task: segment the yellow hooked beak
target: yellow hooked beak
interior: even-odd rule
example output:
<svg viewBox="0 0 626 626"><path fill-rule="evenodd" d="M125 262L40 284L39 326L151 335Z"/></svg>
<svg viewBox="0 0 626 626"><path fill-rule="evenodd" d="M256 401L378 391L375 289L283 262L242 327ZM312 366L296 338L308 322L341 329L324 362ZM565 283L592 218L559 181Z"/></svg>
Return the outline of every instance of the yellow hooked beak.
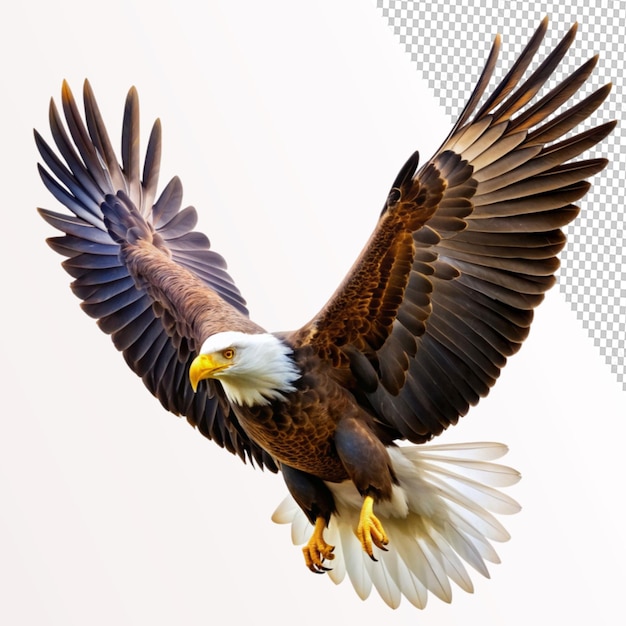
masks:
<svg viewBox="0 0 626 626"><path fill-rule="evenodd" d="M212 354L201 354L194 359L189 369L189 378L193 391L196 392L200 381L209 378L214 377L215 373L224 369L229 365L217 362Z"/></svg>

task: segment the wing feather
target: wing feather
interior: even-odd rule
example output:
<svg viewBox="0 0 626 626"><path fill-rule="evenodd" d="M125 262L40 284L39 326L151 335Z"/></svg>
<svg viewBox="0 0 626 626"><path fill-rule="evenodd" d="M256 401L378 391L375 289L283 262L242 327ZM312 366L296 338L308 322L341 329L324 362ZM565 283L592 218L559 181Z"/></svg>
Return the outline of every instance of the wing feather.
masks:
<svg viewBox="0 0 626 626"><path fill-rule="evenodd" d="M483 100L501 43L497 37L476 87L454 127L435 155L418 170L415 154L397 176L373 236L338 290L315 318L292 336L293 342L312 345L322 357L332 356L339 369L351 367L353 387L367 398L367 406L387 433L419 443L440 433L489 392L509 358L527 337L535 308L553 283L565 237L561 229L578 214L577 203L591 187L587 179L601 171L608 162L604 159L573 160L602 140L615 125L611 121L570 136L566 135L598 108L611 89L609 84L576 103L571 101L596 67L597 56L590 59L540 98L536 97L558 67L572 43L577 29L575 24L529 76L524 77L535 58L548 25L545 18L504 79Z"/></svg>
<svg viewBox="0 0 626 626"><path fill-rule="evenodd" d="M173 271L189 276L199 292L203 290L225 311L232 309L234 315L247 319L245 302L227 271L224 259L210 248L209 239L194 230L198 215L193 207L182 208L182 186L178 178L173 178L156 199L161 151L161 126L158 120L152 128L142 169L139 136L139 104L134 87L128 94L123 117L121 165L118 161L90 85L85 81L83 96L85 107L84 122L68 84L62 84L62 105L66 127L54 102L50 104L49 119L55 150L35 131L35 141L44 164L38 166L43 181L54 197L70 211L68 215L40 208L41 217L64 235L47 240L54 250L67 258L62 265L74 280L71 286L85 312L96 319L101 330L109 335L129 366L166 408L176 414L183 415L206 436L235 454L277 471L275 461L246 436L217 387L206 382L195 396L186 378L194 346L198 341L192 321L179 319L165 292L140 276L129 261L128 243L146 236L153 238L152 255L166 259Z"/></svg>

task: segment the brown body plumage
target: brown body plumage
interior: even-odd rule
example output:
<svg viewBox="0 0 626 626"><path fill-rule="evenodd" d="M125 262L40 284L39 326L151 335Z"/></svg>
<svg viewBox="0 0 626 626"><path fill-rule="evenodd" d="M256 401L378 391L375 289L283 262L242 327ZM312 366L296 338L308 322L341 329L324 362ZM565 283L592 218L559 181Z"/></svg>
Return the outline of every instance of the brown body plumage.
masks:
<svg viewBox="0 0 626 626"><path fill-rule="evenodd" d="M421 444L439 434L488 393L508 359L527 337L534 310L552 284L565 238L560 229L578 214L576 203L590 187L586 179L604 169L606 159L573 160L611 132L613 121L574 135L569 132L595 111L609 92L610 84L572 105L568 102L589 76L597 60L593 58L542 97L537 96L574 39L575 26L527 79L523 78L547 29L545 19L506 77L483 99L501 45L497 37L476 89L441 148L419 169L417 152L411 156L393 183L374 233L337 291L310 322L294 332L270 335L249 319L245 302L205 236L195 232L195 209L181 209L182 188L175 177L155 203L160 151L160 123L154 124L140 180L137 93L131 89L125 111L120 167L88 83L84 84L85 123L66 84L62 98L69 136L53 103L50 110L52 134L65 166L37 133L36 142L49 170L39 168L47 188L74 213L70 217L41 209L42 217L66 234L50 240L50 246L68 258L63 265L75 279L71 287L152 393L173 413L186 416L202 433L243 458L283 474L291 494L315 529L304 550L307 566L320 573L335 554L323 534L328 531L343 547L345 566L362 596L345 527L355 531L365 554L381 559L380 570L367 570L386 601L395 606L402 594L423 607L426 589L449 601L449 579L469 591L472 587L459 556L486 575L483 559L491 558L489 539L507 538L485 507L460 493L458 484L477 491L501 513L516 510L513 502L448 470L436 474L432 453L394 447L396 439ZM444 460L461 472L470 467L485 472L489 463L456 459L451 452ZM482 444L472 452L490 461L502 451ZM499 467L499 486L518 477L512 470ZM292 520L281 508L280 521Z"/></svg>
<svg viewBox="0 0 626 626"><path fill-rule="evenodd" d="M340 422L347 419L363 419L362 411L354 402L350 393L331 379L324 365L319 373L319 358L309 349L296 355L295 362L304 374L296 384L296 390L289 397L289 404L279 400L265 406L235 407L235 412L245 432L283 465L287 465L295 469L314 475L323 480L337 482L350 478L339 457L333 443L336 429Z"/></svg>

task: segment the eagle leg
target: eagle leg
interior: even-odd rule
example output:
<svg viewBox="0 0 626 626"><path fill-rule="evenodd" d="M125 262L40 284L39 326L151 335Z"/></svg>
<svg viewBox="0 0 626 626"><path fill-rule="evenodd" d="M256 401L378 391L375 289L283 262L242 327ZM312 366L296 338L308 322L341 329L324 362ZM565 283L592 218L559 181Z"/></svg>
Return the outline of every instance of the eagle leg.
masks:
<svg viewBox="0 0 626 626"><path fill-rule="evenodd" d="M306 546L302 549L305 561L308 569L315 573L323 573L330 570L323 565L324 561L334 559L334 546L329 545L325 540L323 535L326 525L325 517L317 517L315 524L314 531Z"/></svg>
<svg viewBox="0 0 626 626"><path fill-rule="evenodd" d="M334 436L335 448L352 482L363 498L358 524L355 533L364 551L372 560L377 561L373 555L373 546L386 551L385 545L389 543L388 537L381 523L373 511L374 503L391 499L395 476L388 452L384 444L371 428L366 417L352 416L339 421Z"/></svg>
<svg viewBox="0 0 626 626"><path fill-rule="evenodd" d="M360 542L363 549L373 561L377 561L373 554L373 545L382 550L387 551L386 546L389 542L387 535L379 519L374 515L373 511L374 497L368 494L364 499L361 510L359 519L359 523L356 530L356 535Z"/></svg>
<svg viewBox="0 0 626 626"><path fill-rule="evenodd" d="M293 498L303 511L314 528L313 533L303 550L304 559L308 569L315 573L323 573L330 570L322 564L326 560L332 560L334 547L326 542L323 535L332 514L336 511L333 497L329 489L322 479L290 466L281 463L281 470L286 484Z"/></svg>

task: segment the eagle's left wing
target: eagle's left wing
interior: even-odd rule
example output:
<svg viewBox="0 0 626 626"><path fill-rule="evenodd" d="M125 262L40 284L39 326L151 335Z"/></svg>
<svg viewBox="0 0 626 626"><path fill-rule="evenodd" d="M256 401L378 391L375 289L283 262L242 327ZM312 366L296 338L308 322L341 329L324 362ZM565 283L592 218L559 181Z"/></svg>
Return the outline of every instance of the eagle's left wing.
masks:
<svg viewBox="0 0 626 626"><path fill-rule="evenodd" d="M398 175L374 233L342 285L317 316L291 337L296 344L311 346L337 370L337 376L349 381L355 394L392 435L420 443L440 433L488 393L509 356L516 352L528 333L534 309L555 281L559 253L566 239L560 229L575 217L579 209L573 205L591 186L585 180L607 165L604 159L570 161L603 139L614 126L613 121L573 136L566 134L591 114L609 93L609 84L556 116L551 115L574 95L589 76L597 59L591 59L540 99L532 101L563 58L575 35L575 26L526 80L522 80L548 27L545 19L515 64L476 112L494 67L500 45L497 38L481 78L452 132L437 153L416 173L418 157L413 155Z"/></svg>

